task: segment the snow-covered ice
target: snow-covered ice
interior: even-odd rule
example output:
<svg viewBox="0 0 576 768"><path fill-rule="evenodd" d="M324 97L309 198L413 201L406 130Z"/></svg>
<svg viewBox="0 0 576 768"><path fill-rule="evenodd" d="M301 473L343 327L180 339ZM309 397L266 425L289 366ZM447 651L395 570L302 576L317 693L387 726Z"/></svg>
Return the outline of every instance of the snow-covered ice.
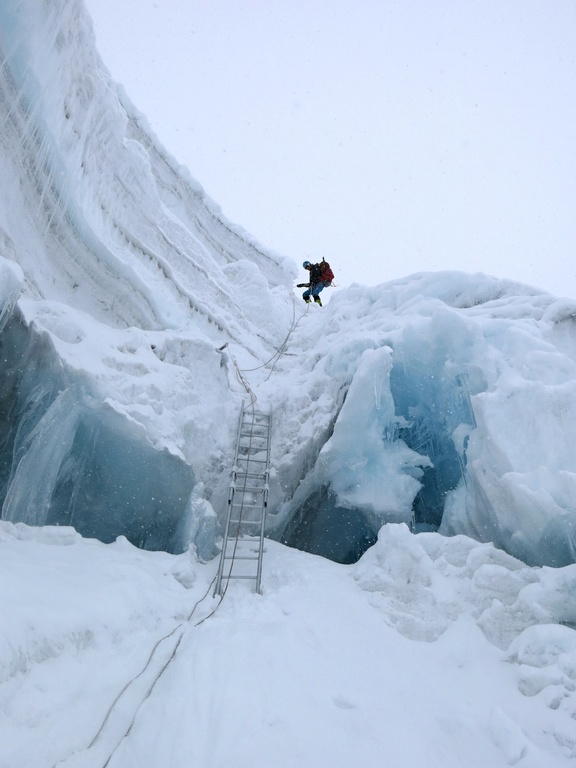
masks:
<svg viewBox="0 0 576 768"><path fill-rule="evenodd" d="M69 528L31 528L2 522L0 567L3 586L0 704L2 737L1 768L102 766L223 765L334 766L440 766L554 768L571 764L576 756L576 632L559 622L575 622L576 565L561 569L532 569L491 546L460 536L447 538L431 533L413 536L404 524L384 526L377 542L357 564L345 566L268 541L263 595L255 597L243 584L231 586L220 604L211 595L216 561L200 565L191 552L177 556L138 550L123 539L109 545L82 538Z"/></svg>
<svg viewBox="0 0 576 768"><path fill-rule="evenodd" d="M576 302L483 274L425 273L377 286L335 290L323 308L305 306L292 288L299 270L288 258L269 252L225 218L194 179L166 151L97 57L89 18L80 0L49 4L20 0L0 6L0 156L4 173L0 194L0 580L0 768L210 766L442 766L555 768L576 759L576 454ZM272 473L262 596L253 595L247 584L232 585L220 602L211 593L241 400L272 410Z"/></svg>

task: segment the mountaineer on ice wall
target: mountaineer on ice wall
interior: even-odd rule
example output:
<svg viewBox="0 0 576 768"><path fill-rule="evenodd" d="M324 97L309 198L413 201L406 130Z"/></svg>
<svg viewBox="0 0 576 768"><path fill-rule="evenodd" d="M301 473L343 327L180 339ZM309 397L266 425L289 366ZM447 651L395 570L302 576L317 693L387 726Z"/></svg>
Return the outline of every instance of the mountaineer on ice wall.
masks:
<svg viewBox="0 0 576 768"><path fill-rule="evenodd" d="M322 304L319 294L325 287L331 286L334 274L328 262L323 258L321 263L313 264L309 261L304 261L303 268L309 270L310 275L310 279L309 283L305 283L297 284L297 287L305 287L309 289L304 292L302 298L308 304L313 296L315 302L321 306Z"/></svg>

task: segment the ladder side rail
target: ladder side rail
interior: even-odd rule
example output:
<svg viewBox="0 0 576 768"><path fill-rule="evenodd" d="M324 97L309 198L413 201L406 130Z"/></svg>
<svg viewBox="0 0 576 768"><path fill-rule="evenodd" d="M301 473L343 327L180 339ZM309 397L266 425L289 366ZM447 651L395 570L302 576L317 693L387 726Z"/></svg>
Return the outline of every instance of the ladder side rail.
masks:
<svg viewBox="0 0 576 768"><path fill-rule="evenodd" d="M270 458L271 448L271 438L272 416L272 411L270 411L268 415L267 430L267 450L268 458Z"/></svg>
<svg viewBox="0 0 576 768"><path fill-rule="evenodd" d="M265 482L262 500L262 514L260 530L260 535L257 570L255 592L261 595L261 586L262 568L264 548L264 537L268 502L269 482L270 464L271 442L271 421L272 415L270 411L267 424L268 430L266 455L267 461L264 476Z"/></svg>
<svg viewBox="0 0 576 768"><path fill-rule="evenodd" d="M241 491L243 496L246 492L247 480L247 475L251 458L250 451L252 451L255 421L255 414L254 405L252 405L251 421L245 421L243 417L251 414L244 409L244 400L241 418L241 422L239 428L237 450L237 458L247 465L243 468L244 482ZM241 440L242 436L249 438L248 445L242 445ZM241 449L245 449L249 452L246 454L240 452Z"/></svg>
<svg viewBox="0 0 576 768"><path fill-rule="evenodd" d="M228 509L226 535L222 552L222 571L224 571L224 560L231 560L229 571L226 580L237 577L233 574L237 543L242 536L242 529L244 513L246 506L245 502L246 488L248 479L246 470L242 470L238 467L238 461L245 461L247 470L250 457L240 453L241 449L248 448L249 451L252 443L254 424L254 409L252 408L251 422L246 419L251 416L243 400L239 421L234 472L235 471L236 480L241 480L235 484L235 491L239 497L239 501L234 503L233 497ZM228 541L234 541L234 554L230 557L226 555ZM249 446L242 444L242 437L246 435L248 429ZM236 519L232 519L234 507L239 508ZM232 525L234 530L230 532Z"/></svg>
<svg viewBox="0 0 576 768"><path fill-rule="evenodd" d="M260 524L259 543L255 592L256 591L259 595L261 592L261 585L262 567L264 547L264 537L267 506L267 499L263 504L261 520Z"/></svg>
<svg viewBox="0 0 576 768"><path fill-rule="evenodd" d="M228 504L226 516L225 527L223 535L223 541L219 565L217 574L217 578L215 590L215 594L221 594L221 587L222 583L224 566L226 558L226 549L229 536L230 522L231 520L232 506L234 495L234 488L230 486L229 493Z"/></svg>
<svg viewBox="0 0 576 768"><path fill-rule="evenodd" d="M235 537L236 539L241 536L242 527L245 510L252 506L246 503L246 489L248 480L247 473L242 471L243 479L238 490L239 495L239 499L235 506L237 510L236 518L235 522L236 526ZM249 459L247 459L247 470Z"/></svg>
<svg viewBox="0 0 576 768"><path fill-rule="evenodd" d="M231 480L229 488L228 501L224 534L223 535L223 542L215 590L215 594L222 594L222 583L225 560L226 549L229 533L232 510L232 505L236 489L236 483L238 471L238 454L245 408L245 401L242 401L238 427L234 463L231 475Z"/></svg>

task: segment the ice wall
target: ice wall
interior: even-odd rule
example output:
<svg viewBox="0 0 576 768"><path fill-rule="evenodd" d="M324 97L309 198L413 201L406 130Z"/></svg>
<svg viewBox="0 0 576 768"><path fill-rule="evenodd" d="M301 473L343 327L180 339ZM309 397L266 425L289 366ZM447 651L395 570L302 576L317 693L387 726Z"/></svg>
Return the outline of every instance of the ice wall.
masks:
<svg viewBox="0 0 576 768"><path fill-rule="evenodd" d="M4 362L0 375L0 484L4 518L35 523L74 524L82 533L108 541L121 533L140 546L176 550L192 540L205 558L215 553L218 515L222 515L240 400L249 397L274 413L269 533L291 544L348 563L358 558L386 522L405 522L416 532L464 533L495 544L527 562L560 565L576 560L576 458L571 439L576 430L576 305L531 288L485 276L450 273L416 275L381 286L338 291L323 309L293 303L294 265L260 246L226 219L191 176L167 154L125 94L115 86L95 51L91 25L80 0L47 3L20 0L0 4L0 163L0 342Z"/></svg>
<svg viewBox="0 0 576 768"><path fill-rule="evenodd" d="M181 524L186 515L194 482L193 472L185 462L165 451L156 451L146 439L145 434L92 394L90 385L64 369L48 339L26 325L17 309L7 322L0 338L0 352L3 363L0 373L0 497L3 519L35 525L73 525L82 535L110 542L122 534L135 544L144 548L183 551L190 542L181 537Z"/></svg>
<svg viewBox="0 0 576 768"><path fill-rule="evenodd" d="M529 287L482 276L447 273L415 276L371 289L356 287L333 298L323 315L317 316L314 334L322 339L324 355L315 359L305 386L309 402L301 428L306 437L306 420L312 412L326 430L326 440L319 446L307 438L308 462L291 495L278 506L273 532L285 542L345 562L353 561L385 523L406 522L414 532L436 530L448 535L464 533L482 541L489 541L528 563L559 566L576 561L576 458L571 445L576 428L576 302L554 298ZM284 442L286 452L298 456L298 447ZM290 468L279 461L280 472L290 479Z"/></svg>
<svg viewBox="0 0 576 768"><path fill-rule="evenodd" d="M28 294L58 300L83 310L109 324L150 328L180 327L194 315L235 338L251 334L250 308L238 301L235 275L228 272L227 267L244 261L254 266L267 292L291 279L292 266L284 259L263 250L249 236L227 221L191 175L173 160L147 130L145 120L112 81L96 52L91 22L80 0L65 0L56 4L20 0L0 5L0 117L3 126L0 148L4 180L0 194L0 254L20 263L25 273L25 290ZM265 334L270 338L283 331L282 312L270 317Z"/></svg>
<svg viewBox="0 0 576 768"><path fill-rule="evenodd" d="M81 533L108 541L120 533L141 546L177 549L186 536L196 537L205 556L213 551L216 534L210 500L199 495L202 477L206 496L217 499L225 477L239 393L218 348L234 344L252 367L270 356L284 337L293 312L289 288L293 267L286 259L264 250L249 235L230 223L185 168L180 167L149 131L145 120L111 79L96 52L91 22L80 0L46 3L10 0L0 5L0 162L3 170L0 197L0 343L4 354L0 380L2 421L0 500L6 520L74 525Z"/></svg>

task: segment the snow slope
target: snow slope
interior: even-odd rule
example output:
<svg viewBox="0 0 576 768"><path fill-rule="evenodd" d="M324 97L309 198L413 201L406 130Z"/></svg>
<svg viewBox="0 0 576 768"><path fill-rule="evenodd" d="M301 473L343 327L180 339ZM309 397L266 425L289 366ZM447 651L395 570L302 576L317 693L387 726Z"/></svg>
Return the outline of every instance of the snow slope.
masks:
<svg viewBox="0 0 576 768"><path fill-rule="evenodd" d="M266 251L232 224L150 133L144 119L114 84L95 51L90 21L80 0L52 5L20 0L0 7L0 155L4 172L0 195L0 463L2 607L0 618L0 767L49 766L270 765L374 765L561 766L576 758L575 480L576 303L486 275L419 274L381 286L335 291L326 307L304 306L292 289L297 270L289 260ZM219 530L233 456L237 413L243 399L273 412L273 467L262 597L252 595L246 584L230 587L221 603L211 597Z"/></svg>
<svg viewBox="0 0 576 768"><path fill-rule="evenodd" d="M478 544L465 537L412 536L404 525L383 527L378 543L356 565L346 566L268 542L263 596L253 596L243 583L231 586L220 605L209 590L216 564L199 565L189 553L178 556L140 551L121 539L110 545L82 539L70 529L33 529L1 523L3 593L0 702L2 741L1 768L107 766L151 768L189 764L204 766L350 766L445 766L552 768L571 765L576 755L575 728L576 632L558 622L575 621L576 565L563 569L531 569L487 544Z"/></svg>

